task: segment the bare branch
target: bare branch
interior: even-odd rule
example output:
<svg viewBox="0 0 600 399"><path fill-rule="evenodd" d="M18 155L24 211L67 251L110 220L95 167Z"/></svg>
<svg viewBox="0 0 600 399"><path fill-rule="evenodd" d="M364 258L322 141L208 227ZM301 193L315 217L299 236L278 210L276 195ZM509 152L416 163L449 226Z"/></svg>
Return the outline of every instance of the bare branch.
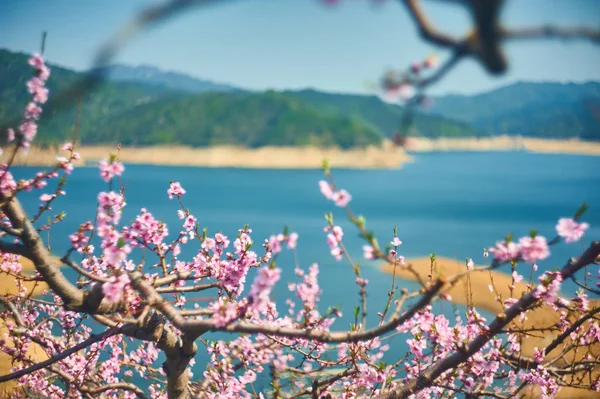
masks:
<svg viewBox="0 0 600 399"><path fill-rule="evenodd" d="M12 243L4 241L0 241L0 252L5 253L10 253L18 255L27 257L28 252L25 246L21 244Z"/></svg>
<svg viewBox="0 0 600 399"><path fill-rule="evenodd" d="M461 42L460 41L437 30L430 22L421 8L419 0L402 0L406 6L411 16L416 23L422 38L432 43L437 44L443 47L458 47Z"/></svg>

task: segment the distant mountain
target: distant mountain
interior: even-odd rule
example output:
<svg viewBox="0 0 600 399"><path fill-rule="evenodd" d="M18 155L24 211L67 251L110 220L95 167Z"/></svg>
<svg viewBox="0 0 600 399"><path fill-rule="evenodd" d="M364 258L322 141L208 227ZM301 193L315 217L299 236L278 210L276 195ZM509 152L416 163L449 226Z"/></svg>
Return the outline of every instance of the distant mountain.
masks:
<svg viewBox="0 0 600 399"><path fill-rule="evenodd" d="M404 112L403 108L399 106L385 103L375 96L327 93L314 90L303 90L289 93L323 110L340 113L347 116L359 117L367 121L380 130L385 135L390 137L397 132ZM414 120L416 131L416 135L428 137L454 137L477 136L478 134L469 124L440 116L417 113Z"/></svg>
<svg viewBox="0 0 600 399"><path fill-rule="evenodd" d="M271 92L261 93L205 93L200 95L161 99L129 110L88 131L86 137L87 142L119 142L125 145L147 145L176 143L193 146L206 146L223 144L238 145L247 147L278 146L303 146L307 145L322 146L337 146L344 149L382 143L383 136L380 131L362 119L349 117L319 109L286 93Z"/></svg>
<svg viewBox="0 0 600 399"><path fill-rule="evenodd" d="M383 137L381 132L364 120L321 110L291 95L279 93L208 92L196 94L167 88L163 86L129 82L105 81L92 92L83 96L78 138L84 144L112 143L119 142L129 145L149 145L173 143L200 146L219 144L234 144L255 147L269 145L335 145L345 148L380 143ZM32 77L32 70L27 63L28 55L0 49L0 125L21 114L29 98L26 88L26 81ZM73 128L76 117L76 106L74 104L59 113L48 107L44 109L36 142L43 145L60 143L73 138ZM84 76L80 73L56 66L51 66L52 70L48 85L51 95L60 92Z"/></svg>
<svg viewBox="0 0 600 399"><path fill-rule="evenodd" d="M124 65L116 64L91 71L94 72L103 72L106 79L117 82L134 82L160 86L171 89L179 90L194 93L201 93L211 91L221 92L242 91L230 85L212 82L213 81L199 79L180 72L168 71L164 71L156 67L144 65L134 67Z"/></svg>
<svg viewBox="0 0 600 399"><path fill-rule="evenodd" d="M574 83L551 83L517 82L517 83L488 92L472 96L450 95L435 98L430 113L468 122L476 129L485 134L504 135L502 134L557 138L579 137L583 139L600 140L600 82Z"/></svg>
<svg viewBox="0 0 600 399"><path fill-rule="evenodd" d="M119 142L129 145L180 144L203 146L219 144L234 144L255 147L270 145L335 145L344 148L380 143L383 138L395 134L403 112L400 107L385 104L378 97L324 93L316 91L249 93L227 86L215 84L177 73L163 72L151 67L132 67L112 66L109 71L109 78L81 99L82 107L78 138L84 144L112 143ZM28 55L0 49L0 125L21 114L29 97L24 85L33 73L27 63ZM45 106L36 142L43 145L57 143L72 139L77 107L73 104L60 112ZM475 131L465 124L437 116L417 115L417 134L430 137L445 136L474 135ZM53 65L48 85L51 95L61 91L86 75Z"/></svg>
<svg viewBox="0 0 600 399"><path fill-rule="evenodd" d="M94 127L101 125L115 116L146 103L152 102L160 98L166 98L183 95L180 91L176 91L157 86L137 83L124 82L118 83L105 81L92 92L85 94L81 100L82 105L79 129L79 138L85 142L87 131ZM30 98L26 88L26 83L32 76L32 69L27 62L29 55L0 49L0 126L23 114L23 110ZM75 104L59 112L45 105L36 142L43 145L62 142L73 137L73 128L76 118L77 108ZM82 74L59 66L51 65L51 76L47 83L51 97L63 91L84 77ZM0 135L1 141L4 135Z"/></svg>

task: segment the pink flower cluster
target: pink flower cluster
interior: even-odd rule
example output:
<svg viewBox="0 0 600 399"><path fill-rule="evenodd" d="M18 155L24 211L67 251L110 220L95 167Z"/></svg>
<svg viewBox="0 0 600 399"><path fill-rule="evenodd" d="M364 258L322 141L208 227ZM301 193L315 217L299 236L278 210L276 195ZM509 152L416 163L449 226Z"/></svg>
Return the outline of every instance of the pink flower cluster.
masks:
<svg viewBox="0 0 600 399"><path fill-rule="evenodd" d="M281 269L275 268L261 267L256 275L249 294L249 308L255 315L256 318L258 314L266 314L269 308L275 306L271 302L269 296L274 285L280 279Z"/></svg>
<svg viewBox="0 0 600 399"><path fill-rule="evenodd" d="M93 246L89 244L89 237L85 234L94 230L94 227L91 222L88 221L80 226L77 233L70 235L69 238L72 244L72 247L76 249L78 252L82 253L86 248L90 253L93 252Z"/></svg>
<svg viewBox="0 0 600 399"><path fill-rule="evenodd" d="M321 192L325 197L326 199L334 201L335 205L341 207L346 207L349 203L351 201L352 197L347 191L343 189L339 190L335 190L333 186L327 182L322 179L319 183Z"/></svg>
<svg viewBox="0 0 600 399"><path fill-rule="evenodd" d="M35 69L35 76L27 82L27 87L29 92L32 96L32 101L27 104L25 108L24 120L19 127L19 131L22 138L21 142L22 148L29 148L31 143L36 136L38 127L37 122L41 116L42 110L41 105L47 102L49 90L44 86L50 74L50 70L45 64L44 58L39 54L35 53L29 60L29 64ZM16 135L13 129L8 129L8 142L13 141Z"/></svg>
<svg viewBox="0 0 600 399"><path fill-rule="evenodd" d="M275 235L271 235L268 240L265 240L265 246L270 250L272 254L277 254L281 252L282 248L282 243L286 243L289 250L290 249L296 249L298 237L297 233L293 232L288 235L281 234Z"/></svg>
<svg viewBox="0 0 600 399"><path fill-rule="evenodd" d="M11 172L7 171L8 165L3 163L0 167L0 192L5 196L9 196L17 190L17 184Z"/></svg>
<svg viewBox="0 0 600 399"><path fill-rule="evenodd" d="M169 231L166 224L158 220L149 212L144 208L142 208L140 214L136 216L135 220L131 225L127 226L123 229L123 236L129 243L132 247L145 246L153 245L158 247L168 235Z"/></svg>
<svg viewBox="0 0 600 399"><path fill-rule="evenodd" d="M102 227L112 224L118 224L120 220L123 208L124 208L125 204L123 196L113 191L109 192L102 192L98 194L98 215L97 217L99 226ZM98 234L102 237L103 235Z"/></svg>
<svg viewBox="0 0 600 399"><path fill-rule="evenodd" d="M375 248L373 246L369 245L365 245L362 247L363 251L363 257L367 260L375 260L376 258Z"/></svg>
<svg viewBox="0 0 600 399"><path fill-rule="evenodd" d="M127 274L122 274L117 277L113 277L110 282L102 284L102 290L104 294L104 297L107 301L115 303L120 301L126 285L129 284L130 280Z"/></svg>
<svg viewBox="0 0 600 399"><path fill-rule="evenodd" d="M589 223L577 223L574 219L570 218L561 218L556 226L556 230L559 236L563 237L566 243L571 243L580 240L583 236L585 232L589 227Z"/></svg>
<svg viewBox="0 0 600 399"><path fill-rule="evenodd" d="M513 241L507 242L497 242L495 247L489 249L489 252L493 254L498 261L502 262L513 261L518 261L520 257L526 262L535 264L537 261L545 259L551 256L546 238L542 236L537 235L534 237L522 237L517 244Z"/></svg>
<svg viewBox="0 0 600 399"><path fill-rule="evenodd" d="M548 305L554 306L558 296L563 279L561 272L551 272L547 271L544 275L539 277L541 284L538 285L533 293L534 298L543 299Z"/></svg>
<svg viewBox="0 0 600 399"><path fill-rule="evenodd" d="M114 176L121 176L124 170L124 167L122 163L116 160L109 161L104 159L99 162L100 175L105 182L109 182Z"/></svg>
<svg viewBox="0 0 600 399"><path fill-rule="evenodd" d="M340 261L344 252L340 246L344 232L340 226L326 226L324 230L327 234L327 242L330 248L331 255L334 256L336 260Z"/></svg>
<svg viewBox="0 0 600 399"><path fill-rule="evenodd" d="M175 196L179 198L187 192L184 190L179 182L172 182L167 192L169 196L169 199L173 199L174 195Z"/></svg>

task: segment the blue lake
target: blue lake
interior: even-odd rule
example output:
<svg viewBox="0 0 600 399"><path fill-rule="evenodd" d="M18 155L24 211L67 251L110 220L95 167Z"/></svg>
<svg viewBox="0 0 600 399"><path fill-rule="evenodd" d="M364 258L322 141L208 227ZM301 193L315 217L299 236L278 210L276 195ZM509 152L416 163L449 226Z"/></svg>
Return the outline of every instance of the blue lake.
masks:
<svg viewBox="0 0 600 399"><path fill-rule="evenodd" d="M332 170L338 186L346 189L354 196L351 205L353 212L366 216L368 229L373 230L383 245L392 239L394 226L398 226L398 234L403 243L399 253L408 258L435 254L460 259L471 257L477 262L483 262L482 251L511 232L516 236L527 235L531 228L548 237L554 237L557 218L571 216L583 201L591 206L583 219L592 225L585 240L600 239L600 157L546 154L530 154L523 152L417 154L414 162L396 170ZM257 245L270 235L281 232L284 225L299 233L298 252L301 265L305 270L314 262L320 265L321 307L323 311L330 305L340 305L345 317L334 325L335 330L347 329L353 309L358 303L358 292L350 266L344 262L336 262L330 255L323 231L325 212L333 211L335 222L345 229L344 241L354 259L361 259L363 242L344 218L344 212L322 197L317 182L324 177L319 170L264 170L126 165L125 175L127 207L122 220L128 223L143 206L169 225L172 238L181 224L176 213L179 204L168 199L166 192L170 180L179 181L188 192L183 198L185 205L211 233L221 231L232 238L246 222L253 230L253 237ZM97 192L107 190L107 184L100 179L97 168L78 168L73 172L65 189L68 194L53 205L53 214L64 209L67 213L65 221L51 228L51 249L60 256L69 245L68 236L82 223L94 217ZM363 273L369 280L368 290L371 321L386 300L391 277L379 271L376 264L363 261ZM295 278L293 255L285 250L277 263L283 270L283 277L273 294L281 306L280 311L285 312L284 299L290 297L286 282ZM541 270L562 266L568 258L582 251L581 243L567 245L561 244L551 249L552 257L539 263ZM28 212L34 212L39 204L40 191L23 195L22 200ZM36 168L15 168L16 177L32 176ZM184 246L181 258L192 259L198 247ZM392 352L399 353L406 349L402 340L395 340ZM569 281L563 286L566 294L575 293L575 287ZM202 371L204 355L199 355L196 376ZM402 281L401 286L414 289L415 283Z"/></svg>

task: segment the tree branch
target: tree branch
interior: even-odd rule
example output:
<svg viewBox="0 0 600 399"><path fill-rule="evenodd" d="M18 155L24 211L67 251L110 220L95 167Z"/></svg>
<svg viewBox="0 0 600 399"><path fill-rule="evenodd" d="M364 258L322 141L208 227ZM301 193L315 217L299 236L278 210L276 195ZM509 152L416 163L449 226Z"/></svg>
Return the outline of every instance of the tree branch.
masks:
<svg viewBox="0 0 600 399"><path fill-rule="evenodd" d="M406 398L412 394L432 385L436 379L446 371L457 367L479 351L492 337L496 335L508 324L521 313L538 301L538 299L534 297L533 292L529 292L502 314L497 316L489 325L485 332L479 335L462 350L454 352L445 358L431 365L410 381L391 392L386 394L382 394L376 397L381 399L386 398L393 399ZM593 263L600 254L600 241L595 241L590 246L579 258L571 258L567 264L560 271L563 281L582 268L587 265Z"/></svg>
<svg viewBox="0 0 600 399"><path fill-rule="evenodd" d="M433 298L445 284L445 279L439 279L428 289L423 294L419 300L411 308L401 315L397 312L391 317L389 321L373 329L353 332L331 332L323 330L280 327L275 328L267 325L259 325L241 321L237 321L222 327L217 327L215 321L211 320L188 320L180 328L184 331L194 334L206 331L220 331L257 334L265 334L282 337L295 338L302 338L324 343L348 343L368 340L380 336L393 330L399 325L410 319L415 315L417 311L428 305Z"/></svg>
<svg viewBox="0 0 600 399"><path fill-rule="evenodd" d="M55 355L44 361L6 375L0 376L0 383L19 378L23 376L48 367L57 362L95 343L121 333L125 327L120 327L118 328L112 328L98 335L92 335L87 339L76 345L66 350Z"/></svg>

